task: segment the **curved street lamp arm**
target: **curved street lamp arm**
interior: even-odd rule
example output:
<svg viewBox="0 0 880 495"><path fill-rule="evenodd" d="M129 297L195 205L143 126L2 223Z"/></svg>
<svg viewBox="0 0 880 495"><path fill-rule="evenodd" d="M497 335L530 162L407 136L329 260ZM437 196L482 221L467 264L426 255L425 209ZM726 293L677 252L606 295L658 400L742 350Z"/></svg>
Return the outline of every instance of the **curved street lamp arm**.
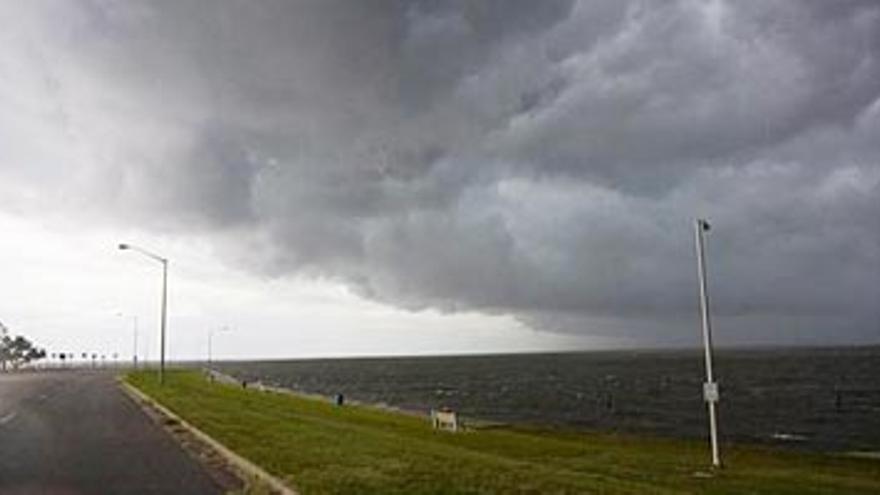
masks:
<svg viewBox="0 0 880 495"><path fill-rule="evenodd" d="M169 261L167 259L160 256L137 246L130 244L122 243L117 247L121 250L130 250L138 252L146 256L162 263L166 263Z"/></svg>

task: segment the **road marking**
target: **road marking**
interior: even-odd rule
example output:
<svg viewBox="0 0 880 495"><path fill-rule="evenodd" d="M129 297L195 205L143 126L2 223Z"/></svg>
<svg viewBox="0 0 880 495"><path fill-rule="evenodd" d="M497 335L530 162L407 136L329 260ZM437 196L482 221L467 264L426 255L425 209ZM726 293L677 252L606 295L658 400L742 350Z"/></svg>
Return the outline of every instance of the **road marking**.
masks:
<svg viewBox="0 0 880 495"><path fill-rule="evenodd" d="M7 423L13 419L17 416L17 412L12 412L2 417L0 417L0 425L3 425Z"/></svg>

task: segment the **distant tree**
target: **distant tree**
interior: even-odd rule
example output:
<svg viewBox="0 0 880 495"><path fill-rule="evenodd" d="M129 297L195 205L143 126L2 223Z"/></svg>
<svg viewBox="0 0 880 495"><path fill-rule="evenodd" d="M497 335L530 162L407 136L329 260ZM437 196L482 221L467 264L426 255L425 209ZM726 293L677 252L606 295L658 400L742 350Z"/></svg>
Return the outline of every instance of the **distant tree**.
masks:
<svg viewBox="0 0 880 495"><path fill-rule="evenodd" d="M29 340L22 336L11 337L7 328L0 322L0 369L6 371L10 366L15 369L34 361L45 358L46 355L45 350L36 348Z"/></svg>
<svg viewBox="0 0 880 495"><path fill-rule="evenodd" d="M46 358L46 353L45 349L37 348L31 348L28 352L28 361L35 361Z"/></svg>
<svg viewBox="0 0 880 495"><path fill-rule="evenodd" d="M0 368L5 372L7 367L7 363L11 358L11 350L10 348L11 340L8 335L8 331L6 327L0 322Z"/></svg>

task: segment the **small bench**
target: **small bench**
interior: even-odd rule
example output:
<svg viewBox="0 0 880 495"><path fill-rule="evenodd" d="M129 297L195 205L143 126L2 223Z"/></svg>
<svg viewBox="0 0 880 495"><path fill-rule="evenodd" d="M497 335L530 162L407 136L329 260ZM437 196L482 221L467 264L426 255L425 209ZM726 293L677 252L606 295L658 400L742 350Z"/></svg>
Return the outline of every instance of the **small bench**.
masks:
<svg viewBox="0 0 880 495"><path fill-rule="evenodd" d="M459 431L460 424L457 413L453 411L445 410L431 410L431 418L433 429L443 429L455 432Z"/></svg>

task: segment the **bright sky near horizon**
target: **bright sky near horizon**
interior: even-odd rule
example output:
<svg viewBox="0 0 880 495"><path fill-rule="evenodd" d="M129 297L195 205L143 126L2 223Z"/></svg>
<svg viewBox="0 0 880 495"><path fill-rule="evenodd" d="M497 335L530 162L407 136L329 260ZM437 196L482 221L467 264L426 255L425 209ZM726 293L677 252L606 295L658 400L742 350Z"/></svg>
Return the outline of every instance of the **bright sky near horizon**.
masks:
<svg viewBox="0 0 880 495"><path fill-rule="evenodd" d="M563 0L487 2L405 2L183 0L172 2L97 0L0 2L0 322L53 350L131 354L131 315L139 316L143 348L155 356L160 270L156 263L115 246L128 241L170 258L169 356L187 360L205 355L208 329L229 326L234 330L216 336L217 356L226 358L496 352L699 345L692 225L695 216L710 218L709 274L717 341L724 345L855 344L880 343L880 4L872 2L678 0L673 2Z"/></svg>
<svg viewBox="0 0 880 495"><path fill-rule="evenodd" d="M55 223L0 214L0 231L4 232L4 242L0 246L0 259L4 259L4 283L0 288L0 313L12 333L25 335L52 352L69 352L78 357L84 352L130 359L133 352L135 316L137 320L139 358L158 359L161 265L144 257L116 249L120 239L137 239L140 246L148 246L170 259L168 351L170 360L206 359L208 332L213 329L213 356L218 359L477 353L602 348L604 339L536 332L508 317L473 313L445 314L432 310L409 312L359 298L337 282L293 278L267 279L230 268L213 256L210 247L197 239L178 237L172 239L130 230L75 232Z"/></svg>

